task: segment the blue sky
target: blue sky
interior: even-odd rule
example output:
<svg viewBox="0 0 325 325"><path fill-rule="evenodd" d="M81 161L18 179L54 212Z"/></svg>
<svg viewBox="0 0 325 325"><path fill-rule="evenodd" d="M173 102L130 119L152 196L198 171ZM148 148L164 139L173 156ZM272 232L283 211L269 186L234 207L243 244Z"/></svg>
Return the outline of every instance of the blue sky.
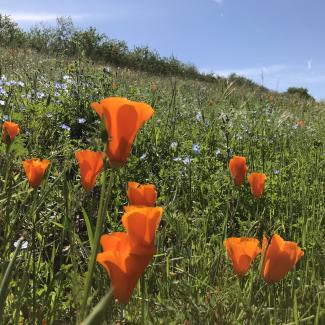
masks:
<svg viewBox="0 0 325 325"><path fill-rule="evenodd" d="M308 88L311 94L318 99L325 99L325 44L324 40L325 22L325 0L94 0L90 1L76 0L0 0L0 12L11 15L22 27L27 28L39 21L45 21L53 25L56 16L72 16L76 26L84 27L93 26L110 37L126 41L131 48L135 45L147 45L165 56L174 55L182 61L193 63L202 71L227 75L233 72L247 77L272 89L283 91L292 86L300 86Z"/></svg>

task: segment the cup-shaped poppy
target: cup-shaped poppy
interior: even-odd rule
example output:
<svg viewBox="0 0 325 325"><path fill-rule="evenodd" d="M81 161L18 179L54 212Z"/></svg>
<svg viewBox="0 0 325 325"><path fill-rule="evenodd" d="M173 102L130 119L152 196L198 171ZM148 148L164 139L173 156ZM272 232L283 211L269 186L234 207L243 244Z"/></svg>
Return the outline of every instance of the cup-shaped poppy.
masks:
<svg viewBox="0 0 325 325"><path fill-rule="evenodd" d="M12 142L19 133L20 131L19 125L13 122L5 121L3 124L3 139L6 144L11 144Z"/></svg>
<svg viewBox="0 0 325 325"><path fill-rule="evenodd" d="M137 133L144 123L150 119L154 112L153 108L148 104L140 102L129 101L128 99L119 97L110 97L102 100L98 103L95 102L90 105L96 111L100 118L104 119L105 127L109 137L108 148L107 147L110 165L113 167L118 167L124 165L127 160Z"/></svg>
<svg viewBox="0 0 325 325"><path fill-rule="evenodd" d="M130 298L138 280L150 262L153 256L153 253L145 255L140 255L132 254L130 250L130 240L128 234L119 232L101 236L101 244L104 252L97 254L97 260L107 271L111 281L116 299L121 303L127 303Z"/></svg>
<svg viewBox="0 0 325 325"><path fill-rule="evenodd" d="M224 243L228 257L231 259L233 266L234 272L240 277L245 275L249 269L251 264L256 257L260 252L261 250L259 246L259 242L257 238L237 237L232 237L225 240Z"/></svg>
<svg viewBox="0 0 325 325"><path fill-rule="evenodd" d="M266 180L266 175L263 173L258 173L252 172L248 177L248 181L250 185L252 194L255 198L259 198L262 196Z"/></svg>
<svg viewBox="0 0 325 325"><path fill-rule="evenodd" d="M263 254L262 275L266 282L270 283L274 283L279 281L284 278L287 274L296 264L304 254L303 252L297 244L296 242L286 241L280 236L276 234L273 235L269 245L263 245L263 249L266 249Z"/></svg>
<svg viewBox="0 0 325 325"><path fill-rule="evenodd" d="M248 169L246 165L246 158L241 156L234 156L229 162L229 166L230 172L236 186L240 186L243 184L247 170Z"/></svg>
<svg viewBox="0 0 325 325"><path fill-rule="evenodd" d="M34 159L26 160L22 161L25 172L28 180L31 187L36 188L39 186L44 176L45 172L49 165L50 161L45 159L43 160L38 159Z"/></svg>
<svg viewBox="0 0 325 325"><path fill-rule="evenodd" d="M136 182L128 182L128 187L127 194L129 202L130 205L141 206L147 206L151 207L155 206L155 205L157 198L157 192L154 184L144 184L142 185Z"/></svg>
<svg viewBox="0 0 325 325"><path fill-rule="evenodd" d="M143 208L139 208L131 209L122 216L122 222L125 228L130 239L130 248L132 253L139 255L149 255L155 253L155 237L156 231L160 222L163 211L162 207L145 207Z"/></svg>
<svg viewBox="0 0 325 325"><path fill-rule="evenodd" d="M80 150L75 153L76 158L79 164L81 177L81 181L82 185L87 192L91 191L95 185L97 176L103 168L103 162L104 154L101 152L96 152L89 150Z"/></svg>

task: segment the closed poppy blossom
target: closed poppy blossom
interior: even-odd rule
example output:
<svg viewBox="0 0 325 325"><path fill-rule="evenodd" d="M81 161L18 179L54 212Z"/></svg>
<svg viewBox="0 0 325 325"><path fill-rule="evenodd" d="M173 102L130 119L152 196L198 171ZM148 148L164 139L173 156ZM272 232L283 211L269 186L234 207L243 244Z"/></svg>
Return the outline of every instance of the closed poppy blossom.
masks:
<svg viewBox="0 0 325 325"><path fill-rule="evenodd" d="M96 111L100 118L104 119L105 127L109 137L108 148L108 154L110 165L113 167L120 167L126 163L137 133L144 123L150 119L154 112L151 106L145 103L130 101L128 99L119 97L110 97L102 100L98 103L95 102L90 105Z"/></svg>
<svg viewBox="0 0 325 325"><path fill-rule="evenodd" d="M157 192L154 184L146 184L142 185L136 182L128 182L128 187L127 194L129 202L130 205L141 206L148 206L152 207L155 205L157 198Z"/></svg>
<svg viewBox="0 0 325 325"><path fill-rule="evenodd" d="M45 159L44 160L36 159L32 159L30 160L26 160L22 161L25 172L28 180L31 187L36 188L39 186L44 176L45 172L48 167L50 161Z"/></svg>
<svg viewBox="0 0 325 325"><path fill-rule="evenodd" d="M103 168L103 162L104 154L101 152L96 152L89 150L80 150L75 153L76 158L79 164L81 177L81 181L82 185L87 192L91 191L95 185L97 176Z"/></svg>
<svg viewBox="0 0 325 325"><path fill-rule="evenodd" d="M128 210L122 217L122 222L125 228L130 239L130 248L132 253L139 255L153 254L155 251L155 237L156 231L160 222L163 211L162 207L145 207L143 208L136 208Z"/></svg>
<svg viewBox="0 0 325 325"><path fill-rule="evenodd" d="M298 126L303 127L304 127L305 123L304 120L299 120L298 122Z"/></svg>
<svg viewBox="0 0 325 325"><path fill-rule="evenodd" d="M246 165L246 158L241 156L234 156L229 162L229 166L230 172L236 186L240 186L243 184L247 170L248 169Z"/></svg>
<svg viewBox="0 0 325 325"><path fill-rule="evenodd" d="M262 196L265 184L266 179L266 175L263 173L258 173L252 172L248 177L248 181L250 185L252 194L255 198L259 198Z"/></svg>
<svg viewBox="0 0 325 325"><path fill-rule="evenodd" d="M265 281L269 283L274 283L279 281L284 278L287 274L296 264L304 254L303 252L297 244L296 242L286 241L280 236L276 234L273 235L269 245L267 245L265 238L263 247L264 251L263 254L262 275Z"/></svg>
<svg viewBox="0 0 325 325"><path fill-rule="evenodd" d="M224 243L228 257L231 259L233 266L234 272L240 277L245 275L249 269L251 264L256 257L260 252L261 250L259 246L259 242L257 238L237 237L232 237L225 240Z"/></svg>
<svg viewBox="0 0 325 325"><path fill-rule="evenodd" d="M12 142L19 133L20 131L19 125L13 122L5 121L3 124L3 139L6 144L11 144Z"/></svg>
<svg viewBox="0 0 325 325"><path fill-rule="evenodd" d="M115 298L121 303L127 303L129 300L136 285L138 280L153 257L153 252L145 255L131 254L129 234L121 232L118 232L107 235L103 235L101 238L101 244L104 252L97 254L97 260L106 270L111 280L112 285Z"/></svg>

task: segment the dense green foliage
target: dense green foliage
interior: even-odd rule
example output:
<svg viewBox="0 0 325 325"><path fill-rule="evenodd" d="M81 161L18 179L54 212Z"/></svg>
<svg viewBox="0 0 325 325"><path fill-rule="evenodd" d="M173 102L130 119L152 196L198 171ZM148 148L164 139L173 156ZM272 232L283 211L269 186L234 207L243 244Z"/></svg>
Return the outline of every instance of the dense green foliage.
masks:
<svg viewBox="0 0 325 325"><path fill-rule="evenodd" d="M300 87L289 87L287 90L287 94L297 96L303 99L312 100L313 100L313 97L308 93L308 89Z"/></svg>
<svg viewBox="0 0 325 325"><path fill-rule="evenodd" d="M155 51L150 50L148 47L136 47L132 50L128 48L126 42L108 38L107 36L98 32L95 28L91 27L85 30L80 30L75 27L70 17L58 17L56 27L48 27L42 24L36 25L26 32L22 31L15 22L11 21L10 16L0 15L0 38L2 46L15 48L22 47L29 48L44 53L55 55L64 55L67 57L83 55L95 61L102 63L108 63L115 66L145 71L156 74L175 76L181 76L208 81L213 81L219 79L210 74L201 74L194 65L182 63L174 57L162 57Z"/></svg>
<svg viewBox="0 0 325 325"><path fill-rule="evenodd" d="M79 171L74 155L74 151L82 148L102 150L98 117L89 107L90 103L109 96L120 96L150 104L155 108L155 115L138 134L128 164L119 171L113 187L113 194L106 217L106 232L120 231L123 206L127 204L126 185L128 181L155 184L159 194L158 203L165 211L157 235L157 254L146 271L145 310L147 323L158 324L308 324L325 324L325 232L324 228L325 204L324 200L325 158L324 151L325 107L313 101L277 95L269 96L263 89L240 86L225 80L213 83L187 79L171 79L119 69L108 72L83 60L72 62L36 55L32 52L11 50L0 53L0 71L3 76L0 95L0 118L12 120L21 126L21 133L6 154L2 141L0 164L0 268L2 276L13 253L15 241L25 232L29 243L18 256L4 312L4 324L17 324L30 321L32 306L37 305L37 321L47 320L47 324L75 324L80 304L90 248L90 239L96 220L100 187L96 186L92 193L86 194L80 185ZM258 273L260 257L241 281L235 276L223 246L223 239L232 236L260 236L264 232L270 235L276 231L286 239L298 242L306 254L284 280L274 285L265 284ZM228 169L228 160L234 154L246 156L250 170L268 174L264 196L259 200L253 199L247 182L240 188L234 188ZM48 158L51 162L46 179L37 193L31 194L20 160L31 157ZM142 300L137 287L129 303L124 308L113 302L107 313L108 324L117 320L126 324L140 324ZM95 305L110 287L106 272L98 265L91 295L91 305ZM36 205L36 297L32 296L31 228ZM305 120L304 127L297 124L298 120Z"/></svg>

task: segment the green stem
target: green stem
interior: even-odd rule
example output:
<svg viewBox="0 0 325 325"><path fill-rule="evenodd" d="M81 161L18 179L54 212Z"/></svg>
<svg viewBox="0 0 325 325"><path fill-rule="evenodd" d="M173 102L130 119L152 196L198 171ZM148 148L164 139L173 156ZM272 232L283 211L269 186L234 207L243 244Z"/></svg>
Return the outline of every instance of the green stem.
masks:
<svg viewBox="0 0 325 325"><path fill-rule="evenodd" d="M5 194L6 190L9 176L10 164L10 144L8 145L6 145L6 154L5 152L6 161L4 173L5 178L4 183L3 191Z"/></svg>
<svg viewBox="0 0 325 325"><path fill-rule="evenodd" d="M1 282L0 289L0 320L2 320L2 314L4 309L5 299L6 301L8 287L10 282L14 266L18 255L21 250L22 244L24 237L21 237L18 241L18 242L14 255L7 268Z"/></svg>
<svg viewBox="0 0 325 325"><path fill-rule="evenodd" d="M106 174L107 166L105 166L102 177L102 184L99 208L94 236L91 255L89 260L88 267L88 271L86 279L85 289L82 302L80 313L80 319L84 318L86 311L87 303L91 287L91 284L96 262L97 252L99 247L100 237L101 233L102 235L104 221L108 203L110 201L111 197L114 178L114 171L112 168L107 189L106 188Z"/></svg>
<svg viewBox="0 0 325 325"><path fill-rule="evenodd" d="M113 296L113 288L111 287L109 291L100 301L94 308L93 310L88 316L80 325L96 325L101 324L101 321L104 315L108 308L110 302Z"/></svg>
<svg viewBox="0 0 325 325"><path fill-rule="evenodd" d="M63 256L62 252L65 238L67 234L69 239L71 254L70 254L73 267L74 274L77 274L77 268L75 260L74 243L74 232L71 226L71 209L70 190L68 182L66 176L63 181L63 194L64 200L65 212L62 231L60 241L58 247L58 251L60 255L59 262L59 272L58 270L59 275L57 280L58 282L58 287L61 288L63 280L64 274L60 272L63 261ZM52 324L55 318L57 311L56 307L61 295L62 290L58 290L58 294L55 296L54 301L52 307L52 311L50 320L49 324ZM55 279L54 274L48 288L48 292L50 293L53 287ZM48 299L51 299L50 294Z"/></svg>
<svg viewBox="0 0 325 325"><path fill-rule="evenodd" d="M141 297L141 325L144 325L145 323L145 279L143 274L140 279Z"/></svg>
<svg viewBox="0 0 325 325"><path fill-rule="evenodd" d="M33 309L32 316L32 324L36 324L36 220L36 215L35 210L37 195L37 189L33 189L33 198L32 219L32 276L32 292L33 306L32 311Z"/></svg>

